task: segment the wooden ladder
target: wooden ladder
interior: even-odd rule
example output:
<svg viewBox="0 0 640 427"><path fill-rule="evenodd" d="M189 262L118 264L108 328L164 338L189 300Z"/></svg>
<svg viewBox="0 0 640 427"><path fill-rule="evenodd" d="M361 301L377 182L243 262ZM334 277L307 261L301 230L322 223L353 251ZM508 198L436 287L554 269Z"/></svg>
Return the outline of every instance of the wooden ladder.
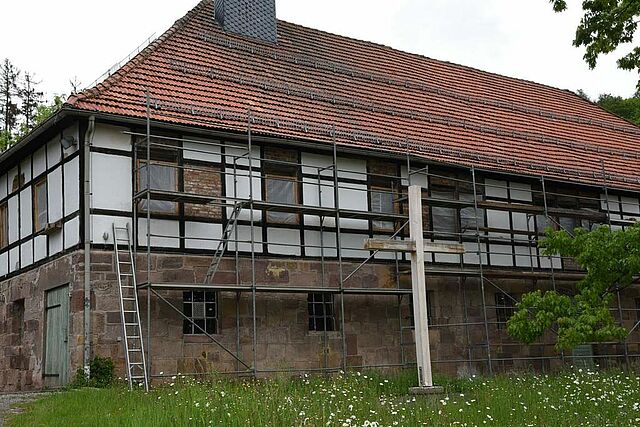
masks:
<svg viewBox="0 0 640 427"><path fill-rule="evenodd" d="M131 242L129 224L125 227L118 227L114 222L113 227L114 251L119 293L121 317L123 328L123 338L125 353L126 369L129 388L132 389L134 384L144 387L145 391L149 391L149 383L143 341L135 272L135 266ZM119 250L118 245L126 246L126 250Z"/></svg>

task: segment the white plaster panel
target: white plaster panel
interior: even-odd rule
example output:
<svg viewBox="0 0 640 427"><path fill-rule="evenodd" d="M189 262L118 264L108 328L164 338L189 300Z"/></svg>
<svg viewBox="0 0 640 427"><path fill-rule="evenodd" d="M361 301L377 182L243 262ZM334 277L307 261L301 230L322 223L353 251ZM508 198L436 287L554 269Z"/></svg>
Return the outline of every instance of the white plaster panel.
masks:
<svg viewBox="0 0 640 427"><path fill-rule="evenodd" d="M411 185L418 185L425 189L428 188L428 176L426 172L420 168L413 168L412 166ZM401 165L401 185L405 186L409 185L408 175L407 171L408 169L406 165Z"/></svg>
<svg viewBox="0 0 640 427"><path fill-rule="evenodd" d="M512 212L512 216L513 228L514 230L525 231L529 231L528 217L526 213L516 212ZM522 238L527 238L524 236L519 236Z"/></svg>
<svg viewBox="0 0 640 427"><path fill-rule="evenodd" d="M17 194L8 200L8 205L9 237L9 243L13 243L20 239L19 232L20 228L19 221L19 198Z"/></svg>
<svg viewBox="0 0 640 427"><path fill-rule="evenodd" d="M217 163L221 163L221 147L218 145L211 145L211 143L217 143L217 141L211 141L199 138L189 138L191 141L183 141L183 158L188 159ZM202 141L202 143L192 141Z"/></svg>
<svg viewBox="0 0 640 427"><path fill-rule="evenodd" d="M62 153L62 150L59 137L56 137L47 143L47 157L48 167L50 168L54 166L60 162Z"/></svg>
<svg viewBox="0 0 640 427"><path fill-rule="evenodd" d="M76 157L64 165L64 216L69 215L79 210L80 194L79 158L80 157Z"/></svg>
<svg viewBox="0 0 640 427"><path fill-rule="evenodd" d="M251 252L251 226L237 226L238 236L238 241L237 245L240 252ZM262 238L262 228L254 226L254 246L254 252L259 253L263 253ZM231 241L229 244L229 250L234 251L236 247L236 242ZM235 232L234 237L235 239Z"/></svg>
<svg viewBox="0 0 640 427"><path fill-rule="evenodd" d="M316 206L328 208L334 208L334 195L333 182L328 180L321 180L321 187L319 186L316 179L308 178L303 178L303 204L307 206ZM320 217L315 215L305 215L305 224L320 226ZM334 226L335 222L333 218L325 218L324 225L327 226ZM321 193L319 193L320 187L321 189Z"/></svg>
<svg viewBox="0 0 640 427"><path fill-rule="evenodd" d="M369 236L361 234L341 233L341 240L342 256L349 258L367 258L370 252L359 248L364 248L364 242Z"/></svg>
<svg viewBox="0 0 640 427"><path fill-rule="evenodd" d="M621 208L620 204L618 200L618 197L613 195L608 195L608 208L607 205L607 198L605 194L601 194L600 196L601 204L601 209L606 212L608 209L612 212L620 212Z"/></svg>
<svg viewBox="0 0 640 427"><path fill-rule="evenodd" d="M301 152L302 173L304 174L319 175L333 178L334 172L332 167L333 163L333 158L332 156L313 153Z"/></svg>
<svg viewBox="0 0 640 427"><path fill-rule="evenodd" d="M248 168L250 161L249 163L248 147L237 147L225 146L225 162L228 164L233 165L235 159L236 165L247 166ZM260 168L261 164L260 156L261 157L260 147L253 145L251 153L251 164L252 168Z"/></svg>
<svg viewBox="0 0 640 427"><path fill-rule="evenodd" d="M24 184L28 184L31 180L32 176L31 161L31 156L28 156L21 161L20 166L20 171L21 173L24 177Z"/></svg>
<svg viewBox="0 0 640 427"><path fill-rule="evenodd" d="M20 269L20 247L16 246L17 247L12 248L9 253L9 272L12 272L16 271Z"/></svg>
<svg viewBox="0 0 640 427"><path fill-rule="evenodd" d="M463 262L469 264L473 264L478 265L479 261L478 250L478 246L477 242L464 242L463 245L465 250L465 254L463 256ZM487 263L486 244L482 244L481 247L482 255L481 253L483 265L486 265Z"/></svg>
<svg viewBox="0 0 640 427"><path fill-rule="evenodd" d="M58 166L55 170L48 174L47 179L48 207L48 221L53 222L57 221L63 217L63 204L62 181L62 167Z"/></svg>
<svg viewBox="0 0 640 427"><path fill-rule="evenodd" d="M179 223L177 220L167 220L151 219L150 226L150 230L151 234L170 236L180 236ZM151 246L155 247L180 248L180 239L171 237L157 237L151 236ZM138 238L141 246L147 246L147 224L146 217L142 219L139 219Z"/></svg>
<svg viewBox="0 0 640 427"><path fill-rule="evenodd" d="M125 227L129 225L131 230L132 224L132 218L101 215L91 215L91 242L98 244L113 244L113 226L114 222L118 227ZM104 238L106 234L107 239ZM146 233L146 227L145 229L145 235Z"/></svg>
<svg viewBox="0 0 640 427"><path fill-rule="evenodd" d="M34 238L34 262L36 262L46 258L47 254L47 235L39 235Z"/></svg>
<svg viewBox="0 0 640 427"><path fill-rule="evenodd" d="M535 266L536 263L535 256L535 248L531 247L521 246L514 246L516 262L516 266L521 267L531 267L532 259Z"/></svg>
<svg viewBox="0 0 640 427"><path fill-rule="evenodd" d="M34 177L37 177L46 171L47 167L46 160L46 146L43 147L36 151L33 156L33 173Z"/></svg>
<svg viewBox="0 0 640 427"><path fill-rule="evenodd" d="M269 253L287 255L301 255L300 240L300 231L298 230L275 228L267 228L267 240Z"/></svg>
<svg viewBox="0 0 640 427"><path fill-rule="evenodd" d="M514 182L509 182L510 193L511 199L519 201L528 202L532 202L532 197L531 186L530 184Z"/></svg>
<svg viewBox="0 0 640 427"><path fill-rule="evenodd" d="M628 214L640 214L640 208L639 201L637 198L625 197L621 197L622 211L623 211Z"/></svg>
<svg viewBox="0 0 640 427"><path fill-rule="evenodd" d="M502 180L485 179L485 192L486 196L491 197L507 198L508 196L507 182Z"/></svg>
<svg viewBox="0 0 640 427"><path fill-rule="evenodd" d="M497 266L513 266L513 259L511 254L512 250L511 246L495 244L490 244L489 247L490 257L490 261L492 265Z"/></svg>
<svg viewBox="0 0 640 427"><path fill-rule="evenodd" d="M435 262L440 263L460 263L460 255L450 254L441 254L437 253L439 254L434 254L434 258ZM434 242L441 243L452 244L456 244L459 242L455 241L437 240Z"/></svg>
<svg viewBox="0 0 640 427"><path fill-rule="evenodd" d="M0 254L0 277L3 276L7 275L9 271L9 255L8 251L6 251Z"/></svg>
<svg viewBox="0 0 640 427"><path fill-rule="evenodd" d="M57 230L49 234L48 238L49 242L49 257L63 251L63 230Z"/></svg>
<svg viewBox="0 0 640 427"><path fill-rule="evenodd" d="M321 235L320 231L310 230L305 230L304 234L305 242L305 255L307 256L320 257L324 255L326 257L337 257L336 240L336 232L322 232L322 242L321 241ZM321 249L321 242L323 247Z"/></svg>
<svg viewBox="0 0 640 427"><path fill-rule="evenodd" d="M367 186L363 184L343 183L339 183L339 207L342 209L368 212L368 199ZM342 228L363 229L364 230L368 229L368 220L345 218L340 218L340 227Z"/></svg>
<svg viewBox="0 0 640 427"><path fill-rule="evenodd" d="M367 181L367 163L365 159L349 158L342 158L338 157L337 160L338 172L337 174L339 178L343 178Z"/></svg>
<svg viewBox="0 0 640 427"><path fill-rule="evenodd" d="M93 137L92 145L98 147L114 149L126 151L131 151L131 136L124 133L129 130L128 128L102 124L96 124L95 131Z"/></svg>
<svg viewBox="0 0 640 427"><path fill-rule="evenodd" d="M91 180L92 190L91 204L92 208L116 210L129 212L132 208L131 197L132 199L132 182L131 159L127 157L97 153L91 153Z"/></svg>
<svg viewBox="0 0 640 427"><path fill-rule="evenodd" d="M190 238L185 239L185 247L191 249L202 249L215 250L219 244L219 240L222 236L222 225L218 224L195 222L187 222L185 224L185 236ZM210 239L219 239L217 240L200 240L201 238Z"/></svg>
<svg viewBox="0 0 640 427"><path fill-rule="evenodd" d="M1 199L5 198L8 194L7 187L7 176L8 175L4 174L0 176L0 199Z"/></svg>
<svg viewBox="0 0 640 427"><path fill-rule="evenodd" d="M67 249L72 247L80 243L80 217L76 217L64 223L64 248Z"/></svg>
<svg viewBox="0 0 640 427"><path fill-rule="evenodd" d="M20 245L21 261L21 268L29 267L33 262L33 240L29 240L24 243Z"/></svg>
<svg viewBox="0 0 640 427"><path fill-rule="evenodd" d="M79 149L79 126L77 121L75 123L68 127L63 130L62 134L66 137L72 137L77 143L66 149L62 149L64 157L69 156L74 153Z"/></svg>
<svg viewBox="0 0 640 427"><path fill-rule="evenodd" d="M254 188L250 189L249 170L238 170L235 178L236 183L234 188L234 177L232 168L227 168L225 173L226 187L226 195L230 197L242 199L249 199L251 189L253 192L253 200L262 200L261 180L257 171L253 171L252 184ZM250 209L242 209L239 216L239 219L244 220L250 220ZM261 212L255 210L254 215L254 221L259 221L261 218ZM231 214L234 209L229 207L227 210L227 215Z"/></svg>
<svg viewBox="0 0 640 427"><path fill-rule="evenodd" d="M8 180L8 189L9 193L11 193L18 189L18 187L14 188L14 182L16 182L16 178L18 174L18 170L17 166L9 170L7 178Z"/></svg>
<svg viewBox="0 0 640 427"><path fill-rule="evenodd" d="M548 256L540 256L539 259L540 268L546 269L550 269L552 264L554 269L558 269L561 268L561 258L557 257L551 257L551 261Z"/></svg>
<svg viewBox="0 0 640 427"><path fill-rule="evenodd" d="M501 229L510 230L510 217L508 211L488 210L486 211L487 217L487 224L489 228L494 228ZM509 234L503 233L492 232L488 234L493 237L509 237Z"/></svg>
<svg viewBox="0 0 640 427"><path fill-rule="evenodd" d="M20 237L24 238L32 234L32 191L30 186L20 192Z"/></svg>

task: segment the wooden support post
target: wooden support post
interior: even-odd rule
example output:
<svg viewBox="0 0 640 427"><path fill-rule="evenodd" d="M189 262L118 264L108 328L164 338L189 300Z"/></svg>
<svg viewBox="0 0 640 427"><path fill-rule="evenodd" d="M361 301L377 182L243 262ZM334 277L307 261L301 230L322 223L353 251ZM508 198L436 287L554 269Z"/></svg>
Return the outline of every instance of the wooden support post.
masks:
<svg viewBox="0 0 640 427"><path fill-rule="evenodd" d="M419 389L433 388L433 383L429 341L426 284L424 262L423 218L422 209L422 188L416 185L408 187L409 207L409 217L410 237L415 245L415 250L411 252L412 287L414 320L415 330L416 355L418 370ZM417 389L411 392L419 392Z"/></svg>

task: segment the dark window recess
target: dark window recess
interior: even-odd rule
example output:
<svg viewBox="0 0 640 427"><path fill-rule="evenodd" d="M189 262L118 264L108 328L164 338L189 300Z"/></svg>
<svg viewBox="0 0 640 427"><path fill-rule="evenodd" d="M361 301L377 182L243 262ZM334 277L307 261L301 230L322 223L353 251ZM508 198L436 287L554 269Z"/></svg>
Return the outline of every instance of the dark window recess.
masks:
<svg viewBox="0 0 640 427"><path fill-rule="evenodd" d="M43 230L47 225L48 220L47 189L46 180L42 179L34 184L33 191L34 228L36 232Z"/></svg>
<svg viewBox="0 0 640 427"><path fill-rule="evenodd" d="M265 180L266 194L266 199L269 203L288 205L295 205L299 204L299 199L298 195L296 177L294 176L274 175L268 174ZM296 213L267 211L267 220L272 223L291 224L299 224L299 215Z"/></svg>
<svg viewBox="0 0 640 427"><path fill-rule="evenodd" d="M309 328L310 331L335 331L336 329L334 307L334 297L332 294L322 293L310 293L308 296L308 306Z"/></svg>
<svg viewBox="0 0 640 427"><path fill-rule="evenodd" d="M392 189L388 188L374 188L371 192L371 211L376 213L391 214L395 213L394 199L395 195ZM389 231L394 229L394 223L391 221L386 221L374 220L372 223L374 230L380 230Z"/></svg>
<svg viewBox="0 0 640 427"><path fill-rule="evenodd" d="M21 346L24 334L24 322L25 302L24 298L13 302L11 306L11 312L12 322L11 329L14 334L18 335L20 344Z"/></svg>
<svg viewBox="0 0 640 427"><path fill-rule="evenodd" d="M140 189L146 189L176 192L178 189L178 178L177 176L178 170L175 165L169 163L165 164L151 163L148 167L148 172L146 162L140 162L139 177L139 183ZM151 212L156 213L175 214L178 210L178 204L174 202L155 200L149 202ZM140 209L146 212L147 200L144 199L140 201ZM150 186L146 182L149 174Z"/></svg>
<svg viewBox="0 0 640 427"><path fill-rule="evenodd" d="M496 317L499 329L505 328L507 321L512 317L515 312L516 308L516 296L512 294L507 294L500 292L495 294L495 301Z"/></svg>
<svg viewBox="0 0 640 427"><path fill-rule="evenodd" d="M7 203L3 203L5 204L0 205L0 248L5 248L8 244L8 207Z"/></svg>
<svg viewBox="0 0 640 427"><path fill-rule="evenodd" d="M218 315L217 298L217 294L212 291L185 291L183 294L183 314L191 320L184 319L183 324L183 333L187 334L204 335L203 330L210 334L216 334L218 329L217 320Z"/></svg>

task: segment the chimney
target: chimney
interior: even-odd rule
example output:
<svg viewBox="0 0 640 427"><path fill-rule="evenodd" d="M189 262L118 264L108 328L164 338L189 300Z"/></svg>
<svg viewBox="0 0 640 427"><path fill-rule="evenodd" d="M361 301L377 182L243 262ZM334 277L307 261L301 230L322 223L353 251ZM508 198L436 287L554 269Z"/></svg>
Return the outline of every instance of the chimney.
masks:
<svg viewBox="0 0 640 427"><path fill-rule="evenodd" d="M275 4L275 0L214 0L215 14L215 19L226 31L258 39L266 42L277 43L277 30Z"/></svg>

